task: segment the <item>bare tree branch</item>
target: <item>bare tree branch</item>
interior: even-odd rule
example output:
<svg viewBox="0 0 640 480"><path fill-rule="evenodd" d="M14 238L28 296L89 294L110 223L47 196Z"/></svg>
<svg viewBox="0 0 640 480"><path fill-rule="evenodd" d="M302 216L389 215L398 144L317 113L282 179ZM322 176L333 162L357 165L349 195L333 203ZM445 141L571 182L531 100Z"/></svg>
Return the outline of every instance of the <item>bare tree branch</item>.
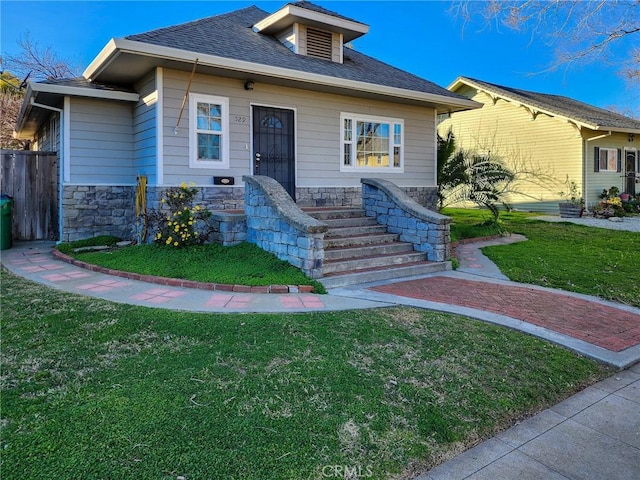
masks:
<svg viewBox="0 0 640 480"><path fill-rule="evenodd" d="M22 104L22 95L12 90L0 91L0 148L21 150L27 148L28 141L13 139L13 131L14 125Z"/></svg>
<svg viewBox="0 0 640 480"><path fill-rule="evenodd" d="M77 76L78 67L74 66L68 59L60 58L53 50L50 46L46 47L42 47L36 42L32 40L28 31L17 42L21 52L15 55L9 54L4 54L0 60L2 68L10 71L15 75L23 79L29 74L31 80L57 79L61 78Z"/></svg>
<svg viewBox="0 0 640 480"><path fill-rule="evenodd" d="M0 144L1 148L22 149L27 147L29 142L13 139L13 129L21 108L24 91L24 84L26 79L37 81L38 80L54 79L77 76L77 67L73 66L71 62L58 56L51 47L42 48L37 42L33 41L28 32L17 41L21 53L15 55L7 54L0 57L0 115Z"/></svg>
<svg viewBox="0 0 640 480"><path fill-rule="evenodd" d="M603 61L617 66L624 77L632 84L640 83L640 0L503 0L491 0L480 2L469 0L454 0L449 12L463 20L465 27L474 18L481 18L485 26L504 26L515 31L531 32L532 38L539 37L544 39L548 45L555 47L555 57L545 71L549 71L575 63L583 64L594 61Z"/></svg>

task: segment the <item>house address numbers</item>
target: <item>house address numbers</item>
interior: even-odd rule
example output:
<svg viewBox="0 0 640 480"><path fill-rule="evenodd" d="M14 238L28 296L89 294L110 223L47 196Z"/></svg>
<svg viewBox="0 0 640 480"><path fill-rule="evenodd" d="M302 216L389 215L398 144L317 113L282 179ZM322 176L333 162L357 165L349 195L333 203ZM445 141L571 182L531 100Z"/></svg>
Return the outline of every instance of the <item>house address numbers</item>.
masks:
<svg viewBox="0 0 640 480"><path fill-rule="evenodd" d="M233 118L234 123L243 124L249 123L248 122L248 117L246 116L238 115L234 115Z"/></svg>

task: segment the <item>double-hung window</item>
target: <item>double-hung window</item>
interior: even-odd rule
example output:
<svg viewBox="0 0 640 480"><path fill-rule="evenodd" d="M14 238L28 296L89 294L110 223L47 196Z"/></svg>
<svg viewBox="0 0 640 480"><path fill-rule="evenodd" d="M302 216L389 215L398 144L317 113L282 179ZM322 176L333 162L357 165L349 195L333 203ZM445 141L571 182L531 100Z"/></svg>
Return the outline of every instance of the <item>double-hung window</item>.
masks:
<svg viewBox="0 0 640 480"><path fill-rule="evenodd" d="M355 114L343 113L341 117L341 171L351 171L358 170L403 172L404 164L404 121L399 119L363 116Z"/></svg>
<svg viewBox="0 0 640 480"><path fill-rule="evenodd" d="M605 171L615 172L620 171L619 164L619 157L618 150L614 148L600 148L597 150L598 154L598 171L607 172Z"/></svg>
<svg viewBox="0 0 640 480"><path fill-rule="evenodd" d="M190 152L189 164L191 168L229 168L229 113L228 98L197 94L190 94L189 101L189 118Z"/></svg>

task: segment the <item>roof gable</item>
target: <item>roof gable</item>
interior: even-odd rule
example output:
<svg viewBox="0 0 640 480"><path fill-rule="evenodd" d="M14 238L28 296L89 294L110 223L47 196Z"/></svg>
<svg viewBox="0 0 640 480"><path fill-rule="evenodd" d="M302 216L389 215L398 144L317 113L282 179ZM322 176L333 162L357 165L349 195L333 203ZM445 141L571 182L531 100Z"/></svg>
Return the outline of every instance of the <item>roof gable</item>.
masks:
<svg viewBox="0 0 640 480"><path fill-rule="evenodd" d="M535 92L503 86L467 77L459 77L448 88L452 91L456 91L463 85L467 85L495 96L520 103L532 109L556 116L560 116L591 129L596 130L607 130L625 132L640 132L640 121L563 96Z"/></svg>

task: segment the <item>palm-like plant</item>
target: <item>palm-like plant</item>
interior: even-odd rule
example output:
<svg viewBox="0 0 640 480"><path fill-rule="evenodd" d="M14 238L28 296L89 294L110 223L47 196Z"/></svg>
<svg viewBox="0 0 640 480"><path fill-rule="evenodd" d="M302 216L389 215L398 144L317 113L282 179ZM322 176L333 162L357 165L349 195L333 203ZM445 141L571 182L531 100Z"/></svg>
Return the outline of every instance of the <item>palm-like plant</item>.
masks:
<svg viewBox="0 0 640 480"><path fill-rule="evenodd" d="M504 196L510 191L510 186L516 179L516 174L503 164L499 159L490 157L491 155L484 156L461 150L456 150L454 135L450 129L445 138L438 136L438 200L440 209L450 205L471 202L490 211L496 221L499 216L499 205L511 209Z"/></svg>

